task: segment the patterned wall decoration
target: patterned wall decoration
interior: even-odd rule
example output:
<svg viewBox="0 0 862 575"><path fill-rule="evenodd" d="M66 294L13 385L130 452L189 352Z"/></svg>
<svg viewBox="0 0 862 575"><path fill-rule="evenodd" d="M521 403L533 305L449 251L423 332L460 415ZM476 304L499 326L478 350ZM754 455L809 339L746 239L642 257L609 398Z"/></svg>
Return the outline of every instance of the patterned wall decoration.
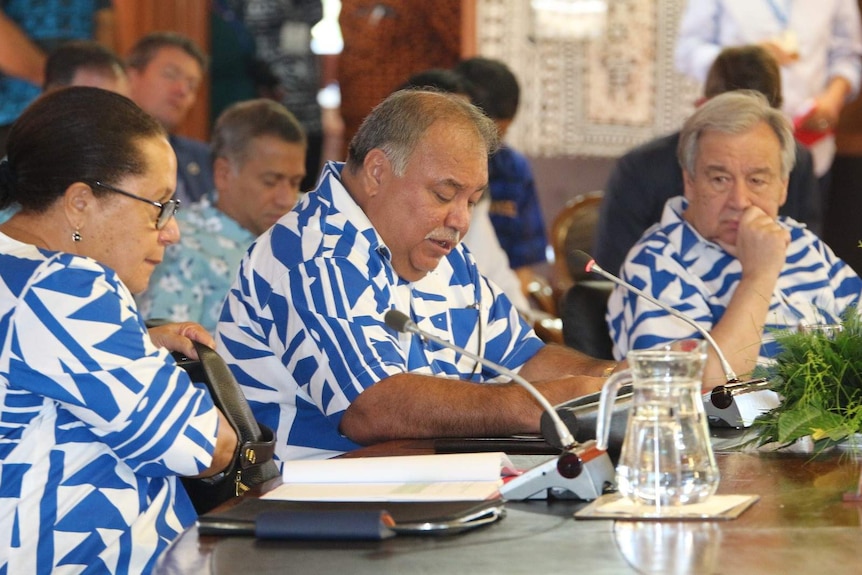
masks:
<svg viewBox="0 0 862 575"><path fill-rule="evenodd" d="M533 34L531 0L477 0L477 45L479 54L505 61L516 72L522 87L522 106L506 140L530 156L548 157L569 155L615 157L637 144L677 129L691 112L700 87L676 72L673 63L673 52L677 30L685 0L608 0L604 31L595 38L563 39Z"/></svg>

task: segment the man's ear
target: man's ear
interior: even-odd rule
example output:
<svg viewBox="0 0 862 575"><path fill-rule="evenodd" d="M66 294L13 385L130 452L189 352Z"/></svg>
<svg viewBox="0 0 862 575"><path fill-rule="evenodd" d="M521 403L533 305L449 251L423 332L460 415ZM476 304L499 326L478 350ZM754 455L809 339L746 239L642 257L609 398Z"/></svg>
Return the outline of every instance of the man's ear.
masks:
<svg viewBox="0 0 862 575"><path fill-rule="evenodd" d="M786 202L788 194L788 190L789 178L782 181L782 187L778 205L779 207L783 207Z"/></svg>
<svg viewBox="0 0 862 575"><path fill-rule="evenodd" d="M364 187L369 197L373 197L378 193L383 183L391 172L391 165L387 156L382 150L375 148L368 152L363 163L362 172L362 176L364 183Z"/></svg>
<svg viewBox="0 0 862 575"><path fill-rule="evenodd" d="M126 75L130 89L131 89L133 92L140 82L142 76L141 72L134 68L128 67L126 71Z"/></svg>
<svg viewBox="0 0 862 575"><path fill-rule="evenodd" d="M225 190L229 185L229 179L232 168L229 160L224 157L219 157L214 160L213 167L214 184L218 191Z"/></svg>
<svg viewBox="0 0 862 575"><path fill-rule="evenodd" d="M684 195L686 199L690 202L692 199L694 183L694 179L693 176L683 169L682 171L684 188Z"/></svg>

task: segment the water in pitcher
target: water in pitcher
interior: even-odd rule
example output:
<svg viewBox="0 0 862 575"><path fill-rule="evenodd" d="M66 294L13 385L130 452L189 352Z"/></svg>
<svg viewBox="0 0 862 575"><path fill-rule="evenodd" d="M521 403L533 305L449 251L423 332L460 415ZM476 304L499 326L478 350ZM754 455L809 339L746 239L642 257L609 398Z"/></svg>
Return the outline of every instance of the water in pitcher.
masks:
<svg viewBox="0 0 862 575"><path fill-rule="evenodd" d="M710 443L704 410L697 410L691 396L700 397L700 381L642 380L634 389L633 405L617 471L618 490L624 495L641 503L651 505L676 505L699 502L713 494L718 484L718 474L711 451L702 448Z"/></svg>
<svg viewBox="0 0 862 575"><path fill-rule="evenodd" d="M630 369L615 375L606 382L602 393L597 433L600 449L606 444L612 402L620 385L627 380L632 380L632 404L616 474L617 488L622 495L636 502L652 506L681 505L703 501L717 490L719 475L710 443L708 427L701 394L701 380L706 357L704 342L697 340L682 340L657 349L631 351L627 357Z"/></svg>

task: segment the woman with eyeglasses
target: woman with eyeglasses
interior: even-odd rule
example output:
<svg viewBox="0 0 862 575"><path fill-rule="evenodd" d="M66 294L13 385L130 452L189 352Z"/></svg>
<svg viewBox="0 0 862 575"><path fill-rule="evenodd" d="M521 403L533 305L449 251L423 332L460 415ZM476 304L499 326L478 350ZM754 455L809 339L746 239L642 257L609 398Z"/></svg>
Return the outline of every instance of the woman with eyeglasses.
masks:
<svg viewBox="0 0 862 575"><path fill-rule="evenodd" d="M21 209L0 227L0 572L18 573L78 572L147 573L171 540L196 519L195 512L177 476L215 476L230 463L236 447L236 434L204 390L195 386L169 353L174 350L196 358L191 339L212 345L212 338L197 324L171 324L147 331L131 294L143 290L167 246L179 240L179 230L173 217L179 203L171 198L176 184L176 160L163 127L124 96L94 88L69 88L43 95L23 113L11 129L7 160L0 162L0 209L16 202Z"/></svg>

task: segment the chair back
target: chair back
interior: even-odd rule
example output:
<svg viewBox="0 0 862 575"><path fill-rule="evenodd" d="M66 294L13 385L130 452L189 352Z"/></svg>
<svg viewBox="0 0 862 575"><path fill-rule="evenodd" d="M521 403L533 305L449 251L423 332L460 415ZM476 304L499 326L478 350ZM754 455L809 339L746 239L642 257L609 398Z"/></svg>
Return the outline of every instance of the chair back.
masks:
<svg viewBox="0 0 862 575"><path fill-rule="evenodd" d="M563 339L565 344L586 354L601 359L613 359L611 339L605 317L608 299L614 286L612 282L605 280L584 280L576 283L567 291L560 303L560 315L562 322Z"/></svg>
<svg viewBox="0 0 862 575"><path fill-rule="evenodd" d="M582 250L588 253L592 253L593 239L598 220L600 206L603 196L603 191L599 190L579 195L569 200L553 221L551 232L551 240L555 256L554 271L556 287L559 293L564 293L573 284L590 276L573 262L571 255L574 250Z"/></svg>

